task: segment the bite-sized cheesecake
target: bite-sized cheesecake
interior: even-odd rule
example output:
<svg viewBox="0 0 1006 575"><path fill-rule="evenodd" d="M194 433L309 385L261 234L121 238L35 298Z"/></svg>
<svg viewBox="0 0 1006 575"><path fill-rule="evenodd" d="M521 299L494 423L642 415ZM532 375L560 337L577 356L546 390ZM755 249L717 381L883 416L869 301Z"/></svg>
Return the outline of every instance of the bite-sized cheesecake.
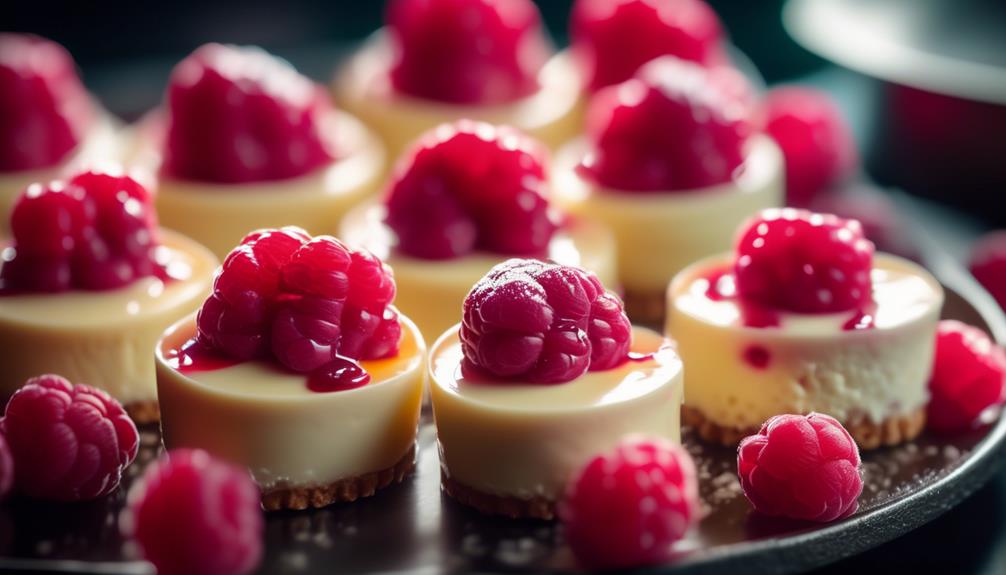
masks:
<svg viewBox="0 0 1006 575"><path fill-rule="evenodd" d="M32 183L48 181L67 175L91 162L116 160L119 154L115 123L89 95L78 77L74 62L68 52L59 44L33 35L0 33L0 237L9 237L8 221L10 212L19 194Z"/></svg>
<svg viewBox="0 0 1006 575"><path fill-rule="evenodd" d="M351 57L335 79L333 88L338 104L359 117L382 136L392 158L398 155L423 133L443 123L465 118L515 126L554 148L578 132L582 116L578 72L567 54L554 55L544 31L538 9L531 0L388 0L385 26Z"/></svg>
<svg viewBox="0 0 1006 575"><path fill-rule="evenodd" d="M704 0L577 0L573 6L570 17L570 52L577 65L585 91L592 93L609 86L629 80L642 65L663 56L672 56L708 67L723 65L729 62L722 25L713 9Z"/></svg>
<svg viewBox="0 0 1006 575"><path fill-rule="evenodd" d="M784 413L826 413L843 423L864 450L912 440L923 428L938 320L943 300L943 289L930 274L909 260L875 252L856 221L794 209L766 210L741 228L735 253L715 256L692 265L676 276L669 289L667 329L688 369L684 416L708 440L731 444L756 431L767 418Z"/></svg>
<svg viewBox="0 0 1006 575"><path fill-rule="evenodd" d="M729 249L734 229L746 218L761 209L782 205L784 191L782 155L770 138L752 132L749 120L752 96L745 80L732 68L723 67L708 69L668 56L645 65L632 80L602 90L592 99L585 138L566 145L557 158L555 200L573 215L596 219L612 228L618 246L618 272L630 317L642 321L658 321L662 318L666 285L676 273L695 260Z"/></svg>
<svg viewBox="0 0 1006 575"><path fill-rule="evenodd" d="M594 275L579 268L514 258L493 268L473 289L465 301L462 324L447 331L434 345L430 353L431 393L442 465L442 486L450 496L485 513L550 519L572 476L597 454L612 449L625 434L642 433L680 441L680 408L683 390L682 363L666 338L647 329L631 327L619 299L604 288Z"/></svg>
<svg viewBox="0 0 1006 575"><path fill-rule="evenodd" d="M0 362L4 367L0 382L0 397L6 398L31 376L53 372L104 390L123 403L135 420L142 422L157 421L156 389L152 351L166 327L197 309L209 292L217 259L202 246L177 233L159 229L149 193L136 178L113 171L87 171L65 181L30 185L16 201L10 220L14 238L3 246L0 261Z"/></svg>
<svg viewBox="0 0 1006 575"><path fill-rule="evenodd" d="M391 306L396 286L390 269L370 253L350 249L330 235L313 237L296 227L252 232L230 253L214 281L213 292L196 315L179 321L165 333L156 350L158 392L161 404L163 441L167 448L199 448L249 469L261 489L263 506L268 510L319 507L372 495L376 490L400 481L414 469L416 435L426 371L426 344L413 323Z"/></svg>
<svg viewBox="0 0 1006 575"><path fill-rule="evenodd" d="M542 258L591 270L606 284L615 285L615 243L609 230L586 218L565 218L550 202L547 153L541 145L515 129L466 120L437 127L426 134L396 169L382 203L364 204L350 212L343 221L340 234L349 244L362 246L385 260L395 271L398 289L397 307L414 320L427 341L433 341L454 323L470 288L495 265L513 256Z"/></svg>
<svg viewBox="0 0 1006 575"><path fill-rule="evenodd" d="M157 206L162 223L203 243L221 258L249 232L259 228L295 225L317 234L330 231L349 208L376 190L383 172L385 158L382 145L357 119L332 107L325 90L297 72L289 64L256 48L207 44L198 49L176 66L169 81L163 109L153 112L134 129L136 142L131 162L159 171Z"/></svg>

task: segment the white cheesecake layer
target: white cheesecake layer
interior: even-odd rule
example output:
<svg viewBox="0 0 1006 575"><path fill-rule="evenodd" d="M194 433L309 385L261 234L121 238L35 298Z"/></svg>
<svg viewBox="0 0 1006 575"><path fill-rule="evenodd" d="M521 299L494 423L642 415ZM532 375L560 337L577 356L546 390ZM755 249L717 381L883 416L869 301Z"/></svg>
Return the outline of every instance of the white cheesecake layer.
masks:
<svg viewBox="0 0 1006 575"><path fill-rule="evenodd" d="M360 118L383 138L391 157L396 157L408 148L413 141L426 131L444 123L464 118L517 127L555 150L580 131L584 105L581 99L579 74L569 53L559 53L548 61L539 75L540 89L534 94L511 103L488 105L458 105L417 98L395 92L387 76L391 55L383 32L379 31L372 36L356 54L349 59L335 80L333 90L337 103L345 110Z"/></svg>
<svg viewBox="0 0 1006 575"><path fill-rule="evenodd" d="M65 160L57 165L49 168L16 172L0 172L0 238L6 238L10 236L9 216L15 202L22 191L32 183L47 183L53 180L71 176L84 167L106 163L115 163L121 160L121 149L117 122L107 113L100 111L98 117L87 135L80 143L77 149L71 152Z"/></svg>
<svg viewBox="0 0 1006 575"><path fill-rule="evenodd" d="M164 330L174 322L196 310L210 293L214 271L218 265L217 258L200 245L176 233L162 230L163 247L168 253L168 271L174 278L167 282L149 276L121 289L97 292L73 291L61 293L0 296L0 396L10 395L30 377L48 373L60 374L75 383L83 383L106 390L123 403L156 400L153 351Z"/></svg>
<svg viewBox="0 0 1006 575"><path fill-rule="evenodd" d="M618 246L618 271L621 284L628 294L663 294L670 280L676 273L697 260L732 249L736 229L750 216L763 209L782 206L784 197L784 174L782 153L769 137L756 135L750 142L742 172L730 183L703 189L645 193L607 189L583 178L575 171L585 152L586 143L580 139L563 147L557 158L555 174L554 197L557 203L572 214L593 219L607 225L615 235Z"/></svg>
<svg viewBox="0 0 1006 575"><path fill-rule="evenodd" d="M509 256L481 252L449 260L429 260L411 257L394 250L395 236L384 223L385 209L382 204L364 204L352 210L343 220L338 236L351 245L369 250L391 266L394 272L397 288L395 305L414 321L427 341L433 341L461 319L463 301L473 286L494 266L506 260ZM617 285L614 238L606 228L590 221L581 219L570 222L556 233L550 243L547 257L560 264L578 266L594 272L605 286L613 288Z"/></svg>
<svg viewBox="0 0 1006 575"><path fill-rule="evenodd" d="M195 335L194 316L179 322L166 332L157 349L157 373L163 442L167 448L186 447L201 448L223 458L248 467L264 492L276 489L321 486L392 467L414 446L426 373L426 346L412 322L402 315L403 338L398 356L389 359L360 362L372 379L365 387L321 394L307 389L307 375L288 372L257 360L210 371L180 373L171 353Z"/></svg>
<svg viewBox="0 0 1006 575"><path fill-rule="evenodd" d="M736 299L714 301L707 296L709 272L730 266L730 256L713 257L681 271L669 287L667 329L689 371L685 405L698 409L710 422L732 429L758 428L769 417L783 413L824 412L847 424L864 421L878 424L891 417L908 415L926 404L935 343L935 334L943 299L943 289L930 274L910 261L878 253L872 274L876 307L873 328L848 330L842 327L858 312L816 315L781 312L779 327L757 328L744 326ZM750 362L752 353L759 361Z"/></svg>
<svg viewBox="0 0 1006 575"><path fill-rule="evenodd" d="M381 143L357 120L346 113L339 113L332 129L337 139L336 148L342 156L328 166L296 178L258 183L226 184L181 180L162 174L155 198L161 224L184 233L203 244L223 259L248 232L258 229L291 225L302 227L312 234L329 233L352 206L372 195L378 189L384 168L385 156ZM130 163L157 171L161 161L156 126L142 125L134 128L134 139L138 141L132 152ZM144 121L154 125L160 121L155 114Z"/></svg>
<svg viewBox="0 0 1006 575"><path fill-rule="evenodd" d="M680 442L680 409L683 391L682 363L665 338L652 331L634 327L632 351L655 354L651 359L627 362L611 370L587 373L572 381L551 385L466 380L460 369L462 353L456 327L445 333L430 351L431 392L443 472L463 485L493 495L526 499L537 497L558 501L572 475L595 455L613 448L623 436L633 433L652 434Z"/></svg>

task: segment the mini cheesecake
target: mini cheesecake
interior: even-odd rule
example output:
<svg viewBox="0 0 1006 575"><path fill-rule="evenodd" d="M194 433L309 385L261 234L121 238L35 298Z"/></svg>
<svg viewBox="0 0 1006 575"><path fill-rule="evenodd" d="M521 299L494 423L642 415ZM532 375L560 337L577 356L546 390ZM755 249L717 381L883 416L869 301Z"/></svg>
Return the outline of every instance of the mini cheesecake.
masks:
<svg viewBox="0 0 1006 575"><path fill-rule="evenodd" d="M456 500L489 514L551 519L572 477L591 458L614 447L623 436L639 432L680 442L680 409L683 393L683 365L667 339L647 329L630 327L617 297L605 292L596 278L583 270L528 260L510 260L494 268L472 291L465 303L463 326L450 329L437 341L430 353L431 396L441 458L443 489Z"/></svg>
<svg viewBox="0 0 1006 575"><path fill-rule="evenodd" d="M587 218L564 218L549 202L546 153L538 143L513 129L464 120L436 128L424 136L410 155L403 159L393 177L384 202L358 206L344 218L339 236L378 255L394 269L399 290L395 305L415 321L426 340L433 341L453 324L470 288L495 265L512 256L533 256L591 270L606 284L615 285L615 242L609 230ZM429 197L429 189L443 190L447 194Z"/></svg>
<svg viewBox="0 0 1006 575"><path fill-rule="evenodd" d="M736 71L724 68L708 70L666 56L643 67L636 78L601 91L593 99L586 138L567 144L558 155L554 189L556 202L574 216L592 218L612 228L618 247L618 278L623 288L629 315L640 321L660 322L664 311L664 293L671 277L690 263L729 249L733 230L754 212L782 204L784 193L782 153L769 137L749 133L747 96L742 93Z"/></svg>
<svg viewBox="0 0 1006 575"><path fill-rule="evenodd" d="M443 123L465 118L515 126L554 149L580 130L582 111L579 74L568 54L549 55L551 51L543 31L538 10L530 0L452 1L393 0L389 5L386 28L375 34L343 67L334 82L333 89L337 103L369 125L382 137L391 157L399 156L421 134Z"/></svg>
<svg viewBox="0 0 1006 575"><path fill-rule="evenodd" d="M145 189L127 176L90 172L63 183L30 186L14 209L12 225L16 238L4 247L0 275L0 359L5 367L0 383L0 396L9 397L26 379L44 373L58 373L106 391L126 406L132 417L140 423L158 420L157 401L152 350L166 327L194 311L209 292L217 259L206 248L179 234L157 228ZM57 255L43 253L67 213L79 202L94 202L98 223L73 221L62 245L77 245L73 253ZM122 216L118 233L109 229L106 223ZM146 241L148 246L137 254L136 247Z"/></svg>
<svg viewBox="0 0 1006 575"><path fill-rule="evenodd" d="M78 76L71 56L58 44L32 35L0 33L0 93L5 94L0 99L0 193L0 237L9 237L8 217L19 194L32 183L49 181L69 174L90 164L117 160L119 152L116 124L87 93Z"/></svg>
<svg viewBox="0 0 1006 575"><path fill-rule="evenodd" d="M776 258L773 272L753 278L738 274L736 262L745 255L720 255L695 263L676 276L668 291L668 317L666 327L689 371L683 418L707 440L729 444L757 431L764 421L777 414L820 412L840 420L865 450L912 439L923 429L937 324L943 300L943 290L927 271L907 260L882 253L866 261L867 298L853 307L834 305L781 306L744 293L744 281L766 290L773 289L795 302L800 296L784 287L770 288L776 279L786 276L800 258L786 262L783 254L800 252L795 245L778 247L780 236L772 237L771 227L807 219L794 209L752 223L770 228L757 250ZM833 227L813 237L794 225L789 232L811 252L824 254L836 244L864 241L858 225L838 223L835 217L815 215L818 227ZM826 256L801 260L814 273L850 278L860 274L841 267L853 257L841 254L829 264ZM815 288L833 302L844 287L798 272L787 284Z"/></svg>
<svg viewBox="0 0 1006 575"><path fill-rule="evenodd" d="M266 510L302 509L358 499L403 479L414 469L416 435L426 374L426 345L414 324L390 305L396 291L390 268L368 253L352 250L333 237L309 235L296 227L252 232L229 254L216 278L213 291L196 316L183 319L166 332L156 349L158 395L161 402L163 438L166 448L199 448L248 468L262 491L262 503Z"/></svg>
<svg viewBox="0 0 1006 575"><path fill-rule="evenodd" d="M157 206L163 225L186 233L222 257L252 229L294 224L316 234L331 231L350 207L374 193L384 171L385 156L382 144L362 123L346 112L333 110L324 91L285 63L257 49L209 44L199 49L175 68L167 92L165 110L152 113L135 128L131 163L159 171Z"/></svg>

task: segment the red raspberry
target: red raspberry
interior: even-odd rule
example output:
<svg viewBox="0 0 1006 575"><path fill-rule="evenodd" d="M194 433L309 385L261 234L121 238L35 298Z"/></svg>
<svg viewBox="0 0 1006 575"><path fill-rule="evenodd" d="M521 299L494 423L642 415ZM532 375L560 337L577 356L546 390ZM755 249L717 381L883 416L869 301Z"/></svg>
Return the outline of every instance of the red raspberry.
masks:
<svg viewBox="0 0 1006 575"><path fill-rule="evenodd" d="M858 447L852 437L838 421L827 415L812 413L808 415L781 415L770 418L757 434L744 438L739 445L737 464L742 489L754 508L765 515L820 522L829 522L853 514L858 507L857 499L863 490L863 481L859 474L860 458Z"/></svg>
<svg viewBox="0 0 1006 575"><path fill-rule="evenodd" d="M312 237L298 228L287 227L280 230L262 230L252 233L226 258L214 285L214 292L203 305L197 317L197 327L202 340L227 355L242 360L272 356L290 370L309 373L340 356L353 359L376 359L390 356L397 352L401 331L397 312L390 305L396 292L391 268L369 253L351 250L338 240L328 236Z"/></svg>
<svg viewBox="0 0 1006 575"><path fill-rule="evenodd" d="M335 155L327 130L331 127L332 106L324 90L297 72L288 64L259 49L208 44L199 48L176 66L171 76L166 98L168 114L167 138L164 156L164 169L175 176L192 180L225 183L242 183L285 179L303 175L332 161Z"/></svg>
<svg viewBox="0 0 1006 575"><path fill-rule="evenodd" d="M572 9L570 32L573 52L583 72L586 86L593 91L628 80L644 64L661 56L669 55L708 66L727 63L724 47L722 27L714 11L703 0L577 0Z"/></svg>
<svg viewBox="0 0 1006 575"><path fill-rule="evenodd" d="M787 200L788 205L804 207L825 190L851 175L858 165L858 155L853 138L840 110L826 93L803 87L782 87L770 91L763 101L760 127L779 144L785 157Z"/></svg>
<svg viewBox="0 0 1006 575"><path fill-rule="evenodd" d="M873 244L864 238L859 221L842 219L835 216L787 208L765 210L742 227L737 249L735 268L737 293L744 300L774 309L788 310L799 313L832 313L863 308L872 300L872 284L871 279Z"/></svg>
<svg viewBox="0 0 1006 575"><path fill-rule="evenodd" d="M65 159L86 135L95 114L91 100L77 75L75 65L69 53L60 45L34 35L3 33L0 37L0 146L0 172L35 170L56 165Z"/></svg>
<svg viewBox="0 0 1006 575"><path fill-rule="evenodd" d="M578 560L591 568L627 568L662 562L670 558L671 544L681 539L689 528L699 520L700 508L695 467L691 457L680 446L661 438L630 437L621 441L612 452L596 456L575 476L559 509L567 540Z"/></svg>
<svg viewBox="0 0 1006 575"><path fill-rule="evenodd" d="M581 173L606 187L633 192L663 192L675 190L695 190L729 182L744 162L744 145L750 132L745 84L737 80L737 72L727 68L704 69L698 65L666 56L643 67L635 78L597 93L590 102L586 131L590 148L580 167Z"/></svg>
<svg viewBox="0 0 1006 575"><path fill-rule="evenodd" d="M443 125L425 134L407 162L400 166L392 182L386 202L388 225L398 236L398 249L411 256L429 259L444 259L460 257L477 249L512 255L544 254L557 226L546 195L545 152L541 145L514 129L465 120Z"/></svg>
<svg viewBox="0 0 1006 575"><path fill-rule="evenodd" d="M996 231L981 237L972 248L969 265L971 273L996 300L1002 309L1006 310L1006 231Z"/></svg>
<svg viewBox="0 0 1006 575"><path fill-rule="evenodd" d="M0 432L0 503L4 500L12 490L15 477L15 473L12 454L8 443L5 438L4 434Z"/></svg>
<svg viewBox="0 0 1006 575"><path fill-rule="evenodd" d="M272 317L272 301L279 292L280 273L295 251L310 239L309 235L299 228L288 227L276 230L262 230L251 233L226 258L214 282L213 293L204 303L197 316L197 325L200 338L218 350L230 356L244 360L262 356L269 349L268 330Z"/></svg>
<svg viewBox="0 0 1006 575"><path fill-rule="evenodd" d="M74 385L58 375L44 375L29 380L11 398L7 405L3 425L16 467L16 481L19 491L33 497L63 501L75 501L95 499L114 491L119 484L124 470L135 458L138 450L139 436L135 425L117 401L104 392L85 385Z"/></svg>
<svg viewBox="0 0 1006 575"><path fill-rule="evenodd" d="M626 358L631 341L631 327L618 298L607 292L593 274L578 268L529 260L511 259L496 266L472 288L463 305L463 321L460 335L464 351L464 368L503 378L520 378L539 383L559 383L573 380L588 370L604 370L619 364Z"/></svg>
<svg viewBox="0 0 1006 575"><path fill-rule="evenodd" d="M262 556L264 524L260 503L259 490L246 470L218 460L201 450L175 449L148 467L140 481L130 490L127 508L120 519L124 536L135 538L145 559L154 564L159 575L241 575L249 573L257 567Z"/></svg>
<svg viewBox="0 0 1006 575"><path fill-rule="evenodd" d="M970 429L985 409L1002 402L1006 372L1006 353L982 330L954 320L944 320L939 323L933 371L929 386L931 396L927 410L927 426L943 433Z"/></svg>
<svg viewBox="0 0 1006 575"><path fill-rule="evenodd" d="M54 182L45 187L34 183L16 201L11 218L15 255L0 271L4 291L54 292L71 289L100 290L116 289L143 277L154 275L163 276L164 271L157 259L158 229L150 195L142 185L131 177L120 173L90 171L78 175L67 182Z"/></svg>
<svg viewBox="0 0 1006 575"><path fill-rule="evenodd" d="M538 75L549 55L550 49L544 35L538 8L529 0L393 0L387 5L386 22L393 52L390 79L396 91L419 98L457 104L479 104L486 105L510 102L529 95L538 89Z"/></svg>

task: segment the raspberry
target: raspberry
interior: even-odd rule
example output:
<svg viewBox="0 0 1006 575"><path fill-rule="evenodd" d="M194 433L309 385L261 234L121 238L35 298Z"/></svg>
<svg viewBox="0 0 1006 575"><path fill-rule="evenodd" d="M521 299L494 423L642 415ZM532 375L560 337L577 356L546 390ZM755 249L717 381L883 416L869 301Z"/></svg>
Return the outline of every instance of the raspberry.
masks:
<svg viewBox="0 0 1006 575"><path fill-rule="evenodd" d="M931 396L927 410L927 426L943 433L970 429L984 410L1003 401L1003 386L1006 375L1006 354L980 329L952 320L944 320L939 323L933 371L929 386Z"/></svg>
<svg viewBox="0 0 1006 575"><path fill-rule="evenodd" d="M538 74L548 58L550 49L544 35L538 8L529 0L394 0L388 4L386 19L393 54L390 71L390 80L396 91L419 98L449 103L489 105L510 102L529 95L538 89Z"/></svg>
<svg viewBox="0 0 1006 575"><path fill-rule="evenodd" d="M695 64L665 56L643 67L634 79L602 90L592 98L588 112L586 132L590 148L580 167L582 174L609 188L637 192L663 192L675 190L693 190L730 182L744 161L744 145L750 132L745 83L737 81L737 72L726 68L705 69Z"/></svg>
<svg viewBox="0 0 1006 575"><path fill-rule="evenodd" d="M631 327L618 298L607 292L593 274L578 268L529 260L511 259L496 266L471 289L463 304L463 321L460 335L464 352L463 368L502 378L520 378L539 383L559 383L573 380L588 370L610 369L626 359L631 341Z"/></svg>
<svg viewBox="0 0 1006 575"><path fill-rule="evenodd" d="M591 92L627 80L644 64L661 56L668 55L707 66L723 64L728 61L724 48L722 27L714 11L702 0L578 0L572 9L570 32L573 52L583 72L585 84Z"/></svg>
<svg viewBox="0 0 1006 575"><path fill-rule="evenodd" d="M5 438L4 434L0 432L0 503L4 500L12 490L15 477L15 471L13 465L13 459L9 445Z"/></svg>
<svg viewBox="0 0 1006 575"><path fill-rule="evenodd" d="M826 93L803 87L782 87L770 91L763 101L760 127L777 142L784 154L788 205L803 207L810 205L814 198L832 186L851 175L858 165L858 153L850 130L837 106Z"/></svg>
<svg viewBox="0 0 1006 575"><path fill-rule="evenodd" d="M295 70L288 64L256 48L208 44L199 48L176 66L171 76L166 98L168 114L167 138L164 156L164 169L175 176L191 180L224 183L243 183L285 179L303 175L332 161L336 154L326 132L331 126L333 110L325 91Z"/></svg>
<svg viewBox="0 0 1006 575"><path fill-rule="evenodd" d="M61 501L91 500L109 494L118 487L124 469L136 458L139 442L137 429L120 404L104 392L85 385L74 385L58 375L43 375L29 380L12 396L7 405L3 425L15 464L16 482L19 491L33 497Z"/></svg>
<svg viewBox="0 0 1006 575"><path fill-rule="evenodd" d="M622 440L612 452L596 456L576 475L559 510L566 538L576 557L589 568L618 568L635 567L662 562L670 558L671 544L683 537L690 526L699 521L700 509L695 466L690 456L679 446L665 439L633 436Z"/></svg>
<svg viewBox="0 0 1006 575"><path fill-rule="evenodd" d="M45 186L33 183L18 199L11 215L11 225L14 238L14 257L0 269L3 291L57 292L71 289L98 290L115 289L129 284L139 278L153 275L166 277L157 256L159 241L157 223L150 195L142 185L130 176L112 171L101 172L89 171L76 176L68 182L53 182Z"/></svg>
<svg viewBox="0 0 1006 575"><path fill-rule="evenodd" d="M54 166L67 158L85 136L95 115L90 97L79 79L72 58L62 46L34 35L3 33L0 37L0 127L0 172L26 171Z"/></svg>
<svg viewBox="0 0 1006 575"><path fill-rule="evenodd" d="M1006 309L1006 231L996 231L988 234L980 238L972 248L970 258L969 267L972 274L996 300L1002 309Z"/></svg>
<svg viewBox="0 0 1006 575"><path fill-rule="evenodd" d="M407 162L400 167L394 178L386 201L388 225L398 237L398 249L411 256L428 259L446 259L459 257L478 249L510 255L532 255L544 253L557 225L546 194L545 152L541 145L514 129L465 120L443 125L425 134Z"/></svg>
<svg viewBox="0 0 1006 575"><path fill-rule="evenodd" d="M280 273L295 251L311 238L300 228L287 227L277 230L262 230L251 233L227 256L214 282L213 293L204 303L197 316L197 325L200 338L223 353L238 359L246 360L262 356L269 349L268 328L271 322L271 305L279 290Z"/></svg>
<svg viewBox="0 0 1006 575"><path fill-rule="evenodd" d="M871 277L873 244L864 238L859 221L842 219L832 215L786 208L765 210L742 226L738 243L735 269L737 293L744 300L771 308L803 313L832 313L864 308L872 299Z"/></svg>
<svg viewBox="0 0 1006 575"><path fill-rule="evenodd" d="M149 466L139 482L130 490L127 509L123 513L120 523L123 534L136 540L144 558L154 564L159 575L240 575L250 573L259 564L262 555L264 526L258 489L246 470L218 460L201 450L175 449Z"/></svg>
<svg viewBox="0 0 1006 575"><path fill-rule="evenodd" d="M778 415L766 421L759 433L742 439L738 449L737 467L742 489L754 508L765 515L820 522L829 522L853 514L858 507L857 499L863 490L863 482L859 474L860 456L856 443L842 425L832 417L816 413L805 415Z"/></svg>
<svg viewBox="0 0 1006 575"><path fill-rule="evenodd" d="M327 236L311 237L301 229L289 227L278 230L261 230L251 234L226 258L214 285L214 292L203 305L197 317L197 327L202 340L228 356L241 360L272 357L292 371L310 373L339 357L353 359L377 359L390 356L397 352L401 331L397 312L390 305L396 292L391 269L371 254L350 249L337 239Z"/></svg>

